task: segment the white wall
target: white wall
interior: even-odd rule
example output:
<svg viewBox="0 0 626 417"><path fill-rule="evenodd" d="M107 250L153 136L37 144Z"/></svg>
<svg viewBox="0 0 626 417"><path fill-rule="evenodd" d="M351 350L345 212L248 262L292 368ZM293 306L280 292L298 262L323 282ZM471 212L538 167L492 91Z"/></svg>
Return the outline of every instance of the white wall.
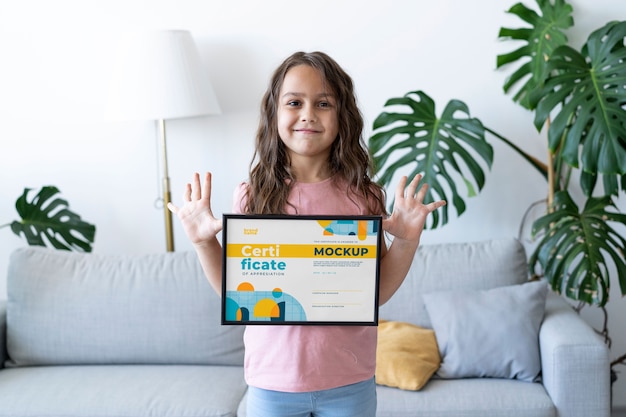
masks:
<svg viewBox="0 0 626 417"><path fill-rule="evenodd" d="M451 97L463 100L481 121L543 159L544 139L532 128L532 115L513 103L501 90L506 73L495 70L495 56L512 48L497 41L498 28L522 24L504 11L516 2L499 0L391 0L380 2L318 0L314 2L235 0L230 1L174 0L42 1L3 2L0 23L0 224L19 219L13 205L25 186L35 188L50 184L58 186L73 209L98 227L94 251L101 253L143 253L164 251L163 213L153 207L160 189L154 124L150 122L109 123L100 119L113 38L118 31L130 29L186 29L192 31L223 111L222 115L170 121L168 125L170 172L174 200L179 203L182 190L194 171L212 170L215 178L213 201L215 215L230 211L232 189L245 178L252 153L259 101L272 70L294 50L325 50L353 76L368 130L387 99L421 88L436 100L439 111ZM544 197L546 183L507 147L494 141L495 162L483 194L468 201L468 211L443 229L424 233L423 244L517 236L520 219L530 203ZM610 20L626 18L626 3L615 0L571 0L577 24L570 37L578 47L592 30ZM626 350L623 318L626 314L626 304L615 287L610 308L614 358ZM10 251L26 244L5 227L0 230L0 271L6 270ZM623 372L615 388L615 404L626 406L626 377ZM177 250L191 249L177 223L175 237ZM4 274L0 274L0 298L6 298ZM584 314L594 325L599 316L592 311ZM626 210L626 197L618 205Z"/></svg>

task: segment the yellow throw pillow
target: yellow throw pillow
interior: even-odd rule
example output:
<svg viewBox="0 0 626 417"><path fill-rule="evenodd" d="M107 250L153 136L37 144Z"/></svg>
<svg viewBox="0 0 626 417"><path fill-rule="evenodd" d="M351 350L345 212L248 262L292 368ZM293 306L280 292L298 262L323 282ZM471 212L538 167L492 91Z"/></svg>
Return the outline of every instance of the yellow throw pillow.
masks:
<svg viewBox="0 0 626 417"><path fill-rule="evenodd" d="M438 369L441 361L434 331L411 324L403 322L379 320L378 331L377 360L375 374L376 384L416 391L421 389Z"/></svg>

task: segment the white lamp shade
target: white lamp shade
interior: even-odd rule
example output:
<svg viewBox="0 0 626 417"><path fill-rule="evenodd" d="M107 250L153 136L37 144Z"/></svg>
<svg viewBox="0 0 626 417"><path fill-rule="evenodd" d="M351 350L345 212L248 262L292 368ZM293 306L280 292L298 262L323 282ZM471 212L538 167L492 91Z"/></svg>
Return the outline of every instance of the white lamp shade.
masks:
<svg viewBox="0 0 626 417"><path fill-rule="evenodd" d="M220 113L220 108L206 72L202 67L198 51L189 32L181 30L166 30L131 34L122 38L117 50L117 55L113 65L106 109L106 118L114 120L163 119L181 118Z"/></svg>

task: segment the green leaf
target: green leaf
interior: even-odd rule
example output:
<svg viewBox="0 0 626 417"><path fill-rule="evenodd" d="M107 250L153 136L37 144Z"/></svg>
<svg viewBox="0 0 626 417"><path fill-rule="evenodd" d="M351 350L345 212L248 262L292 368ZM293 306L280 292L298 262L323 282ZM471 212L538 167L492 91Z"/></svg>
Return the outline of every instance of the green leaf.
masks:
<svg viewBox="0 0 626 417"><path fill-rule="evenodd" d="M455 208L457 215L461 215L465 210L466 205L463 197L457 188L457 183L464 185L467 190L466 195L471 196L483 188L485 181L485 169L476 161L482 159L490 170L493 160L493 148L485 139L485 129L478 119L470 118L469 111L465 103L452 99L446 106L440 118L436 116L434 101L423 91L413 91L400 98L393 98L387 101L386 108L394 108L402 112L382 112L374 122L374 133L369 140L368 147L374 161L378 176L378 181L382 186L389 187L395 175L399 170L410 169L409 178L422 172L423 176L422 182L429 185L425 200L426 204L443 198ZM433 214L429 228L435 228L448 222L448 204Z"/></svg>
<svg viewBox="0 0 626 417"><path fill-rule="evenodd" d="M95 236L95 226L82 220L79 215L69 210L67 201L58 197L59 191L55 186L44 186L29 202L28 195L31 189L25 188L22 195L16 202L16 209L22 220L11 222L11 229L17 236L24 235L29 245L44 246L48 244L57 249L91 252Z"/></svg>
<svg viewBox="0 0 626 417"><path fill-rule="evenodd" d="M563 0L557 0L553 3L549 0L536 0L542 14L540 14L520 3L515 4L508 12L515 15L530 25L530 27L517 29L501 28L499 34L499 39L506 40L521 41L525 44L514 51L497 56L497 69L509 64L519 62L519 67L505 82L503 88L506 94L515 86L522 84L512 99L527 109L534 109L534 104L531 98L532 94L536 89L541 88L548 73L546 62L556 48L567 43L567 38L563 31L573 26L572 7Z"/></svg>
<svg viewBox="0 0 626 417"><path fill-rule="evenodd" d="M550 126L548 133L549 146L564 162L573 167L580 167L585 172L592 175L614 176L603 181L606 194L617 194L619 190L618 178L626 173L626 111L623 106L626 102L626 91L623 87L626 83L626 48L623 43L626 32L626 21L609 23L592 33L580 53L568 46L563 46L555 50L548 64L550 69L555 75L549 77L543 88L537 95L540 99L537 105L535 117L535 126L539 129L557 108L559 109ZM587 189L589 184L582 184L588 197L594 189Z"/></svg>
<svg viewBox="0 0 626 417"><path fill-rule="evenodd" d="M533 236L543 235L529 260L529 267L532 274L539 267L554 290L574 300L601 306L605 305L608 300L610 287L609 260L616 268L622 296L626 294L626 241L621 234L610 226L609 221L626 225L626 215L607 210L607 207L615 207L610 196L588 199L582 212L565 190L555 194L554 211L536 220L533 225Z"/></svg>

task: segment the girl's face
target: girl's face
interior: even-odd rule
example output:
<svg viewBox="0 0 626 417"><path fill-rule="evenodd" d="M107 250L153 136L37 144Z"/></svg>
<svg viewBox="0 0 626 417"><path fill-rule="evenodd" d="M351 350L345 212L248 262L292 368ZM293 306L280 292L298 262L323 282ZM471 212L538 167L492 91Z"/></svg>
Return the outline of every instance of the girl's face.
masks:
<svg viewBox="0 0 626 417"><path fill-rule="evenodd" d="M281 139L288 151L292 164L326 162L329 158L331 146L338 134L338 122L336 100L332 92L328 90L326 84L317 70L307 65L299 65L290 69L286 74L279 94L277 116L278 132Z"/></svg>

